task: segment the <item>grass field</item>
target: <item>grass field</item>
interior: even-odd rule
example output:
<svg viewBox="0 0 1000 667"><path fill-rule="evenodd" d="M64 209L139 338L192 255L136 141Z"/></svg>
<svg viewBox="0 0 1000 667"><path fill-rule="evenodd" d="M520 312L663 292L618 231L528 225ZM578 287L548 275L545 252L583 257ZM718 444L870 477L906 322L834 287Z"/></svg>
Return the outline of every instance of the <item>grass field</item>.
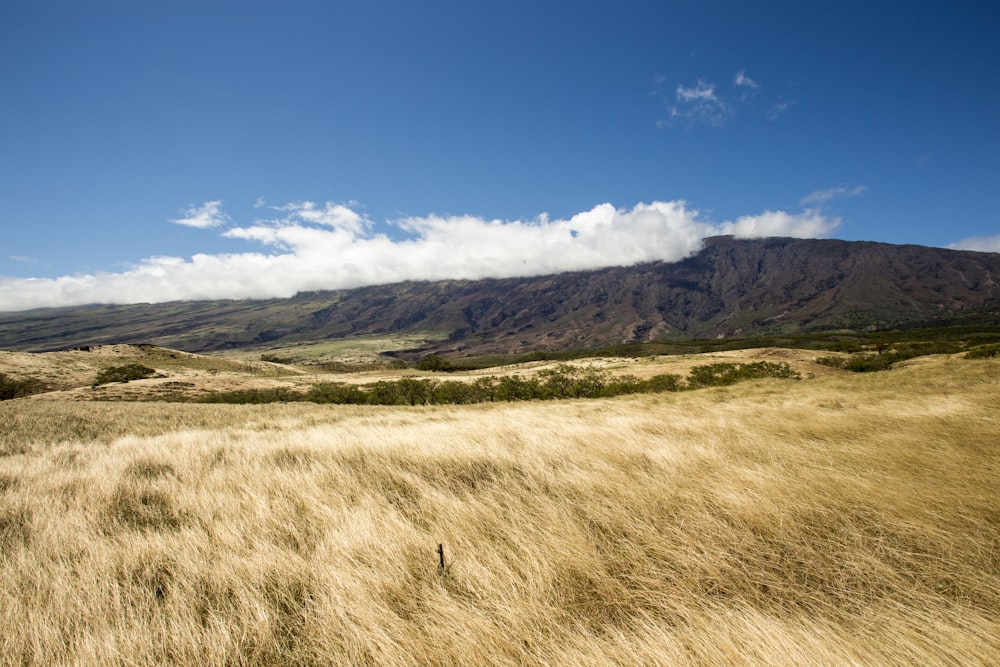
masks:
<svg viewBox="0 0 1000 667"><path fill-rule="evenodd" d="M96 402L29 398L0 402L0 664L717 665L990 665L1000 657L1000 361L936 356L909 361L890 371L858 375L826 368L800 381L760 380L727 387L609 399L413 408L292 404L244 405Z"/></svg>

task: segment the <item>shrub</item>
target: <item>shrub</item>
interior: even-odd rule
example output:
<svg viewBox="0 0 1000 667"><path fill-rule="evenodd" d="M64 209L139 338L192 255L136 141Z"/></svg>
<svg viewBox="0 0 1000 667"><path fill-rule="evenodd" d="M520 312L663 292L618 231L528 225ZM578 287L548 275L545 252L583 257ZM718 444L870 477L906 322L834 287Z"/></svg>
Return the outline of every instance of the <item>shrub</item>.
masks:
<svg viewBox="0 0 1000 667"><path fill-rule="evenodd" d="M9 400L47 391L47 386L39 381L31 379L25 380L18 380L8 377L4 374L0 373L0 400Z"/></svg>
<svg viewBox="0 0 1000 667"><path fill-rule="evenodd" d="M517 375L511 375L497 379L494 387L493 396L495 401L510 401L531 400L537 398L541 398L539 388L539 384L537 380L527 380Z"/></svg>
<svg viewBox="0 0 1000 667"><path fill-rule="evenodd" d="M290 357L282 357L275 354L268 353L264 353L260 355L260 360L265 362L288 365L293 363L295 361Z"/></svg>
<svg viewBox="0 0 1000 667"><path fill-rule="evenodd" d="M287 388L280 387L271 389L253 389L217 392L208 395L200 399L201 402L210 403L241 404L262 404L280 402L294 402L304 400L304 395Z"/></svg>
<svg viewBox="0 0 1000 667"><path fill-rule="evenodd" d="M816 363L835 368L844 368L849 358L833 356L826 356L824 357L820 357L816 359Z"/></svg>
<svg viewBox="0 0 1000 667"><path fill-rule="evenodd" d="M580 368L562 364L553 369L542 370L535 381L536 387L536 392L540 398L592 398L601 396L606 384L606 379L600 372L592 368Z"/></svg>
<svg viewBox="0 0 1000 667"><path fill-rule="evenodd" d="M687 381L689 387L694 388L713 386L724 386L734 384L741 381L768 377L788 379L800 379L800 375L786 363L760 361L751 363L716 363L692 368Z"/></svg>
<svg viewBox="0 0 1000 667"><path fill-rule="evenodd" d="M965 359L980 359L995 358L1000 356L1000 343L996 343L992 344L982 345L973 348L967 352L964 356Z"/></svg>
<svg viewBox="0 0 1000 667"><path fill-rule="evenodd" d="M322 383L313 386L305 395L304 400L322 404L352 404L356 405L369 403L369 395L357 385L342 383Z"/></svg>
<svg viewBox="0 0 1000 667"><path fill-rule="evenodd" d="M886 370L893 364L904 359L909 358L889 351L888 353L852 355L846 362L842 368L854 372L872 372Z"/></svg>
<svg viewBox="0 0 1000 667"><path fill-rule="evenodd" d="M126 383L130 381L143 379L151 377L157 373L154 369L138 364L128 364L120 366L112 366L104 369L97 374L94 384L95 386L108 383L119 382Z"/></svg>
<svg viewBox="0 0 1000 667"><path fill-rule="evenodd" d="M475 385L468 383L457 381L446 381L433 386L431 398L433 403L438 404L469 404L479 402L479 394Z"/></svg>
<svg viewBox="0 0 1000 667"><path fill-rule="evenodd" d="M681 388L681 376L674 374L659 374L645 381L639 390L650 392L679 391Z"/></svg>
<svg viewBox="0 0 1000 667"><path fill-rule="evenodd" d="M882 342L876 343L877 353L854 353L847 357L822 357L817 359L817 363L854 372L872 372L885 370L890 368L896 363L918 357L934 354L952 354L961 351L966 344L962 341L944 341L935 341L898 342L890 350L889 343ZM989 344L980 347L990 348ZM966 358L970 358L967 353Z"/></svg>
<svg viewBox="0 0 1000 667"><path fill-rule="evenodd" d="M403 378L393 383L396 390L406 404L413 405L422 405L430 403L432 389L434 383L428 379L421 380L410 378Z"/></svg>
<svg viewBox="0 0 1000 667"><path fill-rule="evenodd" d="M606 382L601 392L601 396L606 397L611 397L644 392L647 390L645 383L633 375L623 375Z"/></svg>
<svg viewBox="0 0 1000 667"><path fill-rule="evenodd" d="M424 357L418 363L416 367L418 370L434 372L451 372L457 369L450 362L437 355L432 354Z"/></svg>
<svg viewBox="0 0 1000 667"><path fill-rule="evenodd" d="M473 394L477 402L491 402L495 400L495 391L497 382L495 376L477 378L472 384Z"/></svg>
<svg viewBox="0 0 1000 667"><path fill-rule="evenodd" d="M403 378L396 381L380 381L370 386L369 403L376 405L421 405L429 403L433 384L428 380L419 380L411 378Z"/></svg>
<svg viewBox="0 0 1000 667"><path fill-rule="evenodd" d="M646 392L680 391L683 387L681 377L673 374L661 374L644 381L629 375L611 379L595 368L562 365L540 371L537 376L526 378L519 375L481 377L472 382L450 381L440 382L428 379L404 378L392 381L383 380L367 385L355 385L343 383L320 383L303 394L287 388L219 392L203 398L201 402L222 403L257 403L307 401L323 404L416 405L447 404L467 404L498 401L517 401L607 397ZM747 364L720 363L693 368L687 383L688 388L725 385L744 380L766 377L799 379L799 375L786 364L761 361Z"/></svg>
<svg viewBox="0 0 1000 667"><path fill-rule="evenodd" d="M886 370L894 363L906 357L902 357L892 352L875 354L853 354L847 357L822 357L815 360L820 364L853 372L872 372Z"/></svg>

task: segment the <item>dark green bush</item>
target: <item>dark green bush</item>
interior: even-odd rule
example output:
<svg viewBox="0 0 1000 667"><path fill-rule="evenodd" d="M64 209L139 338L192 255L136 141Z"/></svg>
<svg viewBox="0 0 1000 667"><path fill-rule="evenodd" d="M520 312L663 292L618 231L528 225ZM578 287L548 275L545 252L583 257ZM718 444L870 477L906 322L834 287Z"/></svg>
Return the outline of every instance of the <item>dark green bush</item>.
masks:
<svg viewBox="0 0 1000 667"><path fill-rule="evenodd" d="M819 364L835 368L844 368L849 358L834 356L817 357L816 362Z"/></svg>
<svg viewBox="0 0 1000 667"><path fill-rule="evenodd" d="M536 392L540 398L594 398L602 395L607 382L605 376L593 368L583 368L562 364L553 369L547 369L540 372L535 380L537 387Z"/></svg>
<svg viewBox="0 0 1000 667"><path fill-rule="evenodd" d="M407 405L422 405L430 403L434 382L426 379L402 378L394 383L396 391L400 394Z"/></svg>
<svg viewBox="0 0 1000 667"><path fill-rule="evenodd" d="M875 354L861 354L853 355L847 359L843 367L846 370L854 372L872 372L885 370L891 367L896 362L910 358L910 357L891 352Z"/></svg>
<svg viewBox="0 0 1000 667"><path fill-rule="evenodd" d="M47 386L39 381L31 379L25 380L18 380L8 377L4 374L0 373L0 400L8 400L27 396L47 391Z"/></svg>
<svg viewBox="0 0 1000 667"><path fill-rule="evenodd" d="M470 383L455 381L446 381L437 384L432 388L431 402L435 404L468 404L480 402L476 386Z"/></svg>
<svg viewBox="0 0 1000 667"><path fill-rule="evenodd" d="M500 401L515 401L530 400L542 398L538 381L534 379L527 380L517 375L511 375L502 377L497 379L493 391L493 400Z"/></svg>
<svg viewBox="0 0 1000 667"><path fill-rule="evenodd" d="M973 348L967 352L964 356L965 359L981 359L994 358L1000 356L1000 343L996 343L992 344L982 345Z"/></svg>
<svg viewBox="0 0 1000 667"><path fill-rule="evenodd" d="M649 389L645 382L640 380L632 375L624 375L607 381L601 391L601 397L611 397L630 394L641 393L645 391L655 391Z"/></svg>
<svg viewBox="0 0 1000 667"><path fill-rule="evenodd" d="M884 342L876 342L875 347L878 352L855 352L847 357L822 357L817 359L817 363L854 372L875 372L889 369L896 363L918 357L935 354L953 354L964 350L967 343L963 340L932 340L928 341L911 341L894 343ZM979 347L991 347L989 345Z"/></svg>
<svg viewBox="0 0 1000 667"><path fill-rule="evenodd" d="M98 385L117 382L126 382L148 378L156 374L154 369L138 364L129 364L120 366L112 366L104 369L97 374L94 385Z"/></svg>
<svg viewBox="0 0 1000 667"><path fill-rule="evenodd" d="M491 402L495 400L495 390L497 378L493 376L477 378L472 384L473 390L475 398L475 402Z"/></svg>
<svg viewBox="0 0 1000 667"><path fill-rule="evenodd" d="M220 392L204 398L204 402L227 403L254 403L307 401L324 404L417 405L440 404L468 404L495 401L515 401L610 397L629 394L678 391L684 388L681 377L673 374L661 374L646 380L640 380L633 376L623 376L613 379L595 368L561 365L555 368L542 370L534 377L525 378L519 375L481 377L472 382L448 381L441 382L429 379L403 378L393 381L380 381L367 385L336 383L317 384L304 394L285 388ZM799 379L799 375L786 364L762 361L748 364L721 363L693 368L687 383L688 388L725 385L744 380L766 377Z"/></svg>
<svg viewBox="0 0 1000 667"><path fill-rule="evenodd" d="M681 388L681 376L674 374L659 374L643 382L640 390L652 393L670 391L679 391Z"/></svg>
<svg viewBox="0 0 1000 667"><path fill-rule="evenodd" d="M291 357L282 357L275 354L268 353L264 353L260 355L260 360L265 362L281 364L287 365L295 362Z"/></svg>
<svg viewBox="0 0 1000 667"><path fill-rule="evenodd" d="M313 386L305 395L304 400L322 404L369 404L369 395L357 385L342 383L322 383Z"/></svg>
<svg viewBox="0 0 1000 667"><path fill-rule="evenodd" d="M452 372L457 369L448 361L437 355L432 354L424 357L418 363L416 367L418 370L434 372Z"/></svg>
<svg viewBox="0 0 1000 667"><path fill-rule="evenodd" d="M730 385L742 381L769 377L788 379L799 379L800 375L786 363L779 363L763 361L748 363L717 363L692 368L688 378L688 387L693 388Z"/></svg>
<svg viewBox="0 0 1000 667"><path fill-rule="evenodd" d="M253 389L217 392L208 395L200 399L201 402L210 403L241 404L262 404L280 402L295 402L305 400L305 395L284 387L269 389Z"/></svg>
<svg viewBox="0 0 1000 667"><path fill-rule="evenodd" d="M368 386L369 394L369 403L376 405L423 405L429 403L433 384L430 380L419 380L412 378L404 378L394 381L380 381Z"/></svg>
<svg viewBox="0 0 1000 667"><path fill-rule="evenodd" d="M854 372L872 372L885 370L898 361L905 358L893 352L873 354L869 353L861 354L853 354L847 357L823 357L816 359L817 363L831 367L838 368Z"/></svg>

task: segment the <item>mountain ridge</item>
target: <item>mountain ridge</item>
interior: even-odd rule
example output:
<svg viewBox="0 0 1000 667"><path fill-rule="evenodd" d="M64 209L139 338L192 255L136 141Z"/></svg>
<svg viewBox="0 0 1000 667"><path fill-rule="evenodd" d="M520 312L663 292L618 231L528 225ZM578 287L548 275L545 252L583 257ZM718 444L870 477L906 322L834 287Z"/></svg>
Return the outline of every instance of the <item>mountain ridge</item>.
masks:
<svg viewBox="0 0 1000 667"><path fill-rule="evenodd" d="M660 262L526 278L407 282L336 291L301 293L288 299L165 303L44 309L19 313L0 313L0 349L41 351L93 344L148 342L194 353L369 335L418 334L427 336L425 351L456 356L598 346L641 341L783 334L839 329L877 329L983 318L1000 320L1000 254L856 241L773 238L747 240L713 236L699 253L675 263Z"/></svg>

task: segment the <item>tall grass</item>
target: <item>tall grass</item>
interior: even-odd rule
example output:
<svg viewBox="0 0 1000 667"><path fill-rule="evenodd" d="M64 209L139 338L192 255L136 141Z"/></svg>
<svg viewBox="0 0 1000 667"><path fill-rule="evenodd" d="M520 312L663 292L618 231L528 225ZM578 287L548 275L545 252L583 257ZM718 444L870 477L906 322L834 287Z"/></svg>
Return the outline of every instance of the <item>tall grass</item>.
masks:
<svg viewBox="0 0 1000 667"><path fill-rule="evenodd" d="M21 399L0 404L0 432L7 434L0 463L0 664L544 664L559 665L650 664L995 664L1000 651L1000 379L998 362L933 358L885 374L839 375L793 383L771 380L687 392L628 396L614 399L440 407L269 405L64 404Z"/></svg>

